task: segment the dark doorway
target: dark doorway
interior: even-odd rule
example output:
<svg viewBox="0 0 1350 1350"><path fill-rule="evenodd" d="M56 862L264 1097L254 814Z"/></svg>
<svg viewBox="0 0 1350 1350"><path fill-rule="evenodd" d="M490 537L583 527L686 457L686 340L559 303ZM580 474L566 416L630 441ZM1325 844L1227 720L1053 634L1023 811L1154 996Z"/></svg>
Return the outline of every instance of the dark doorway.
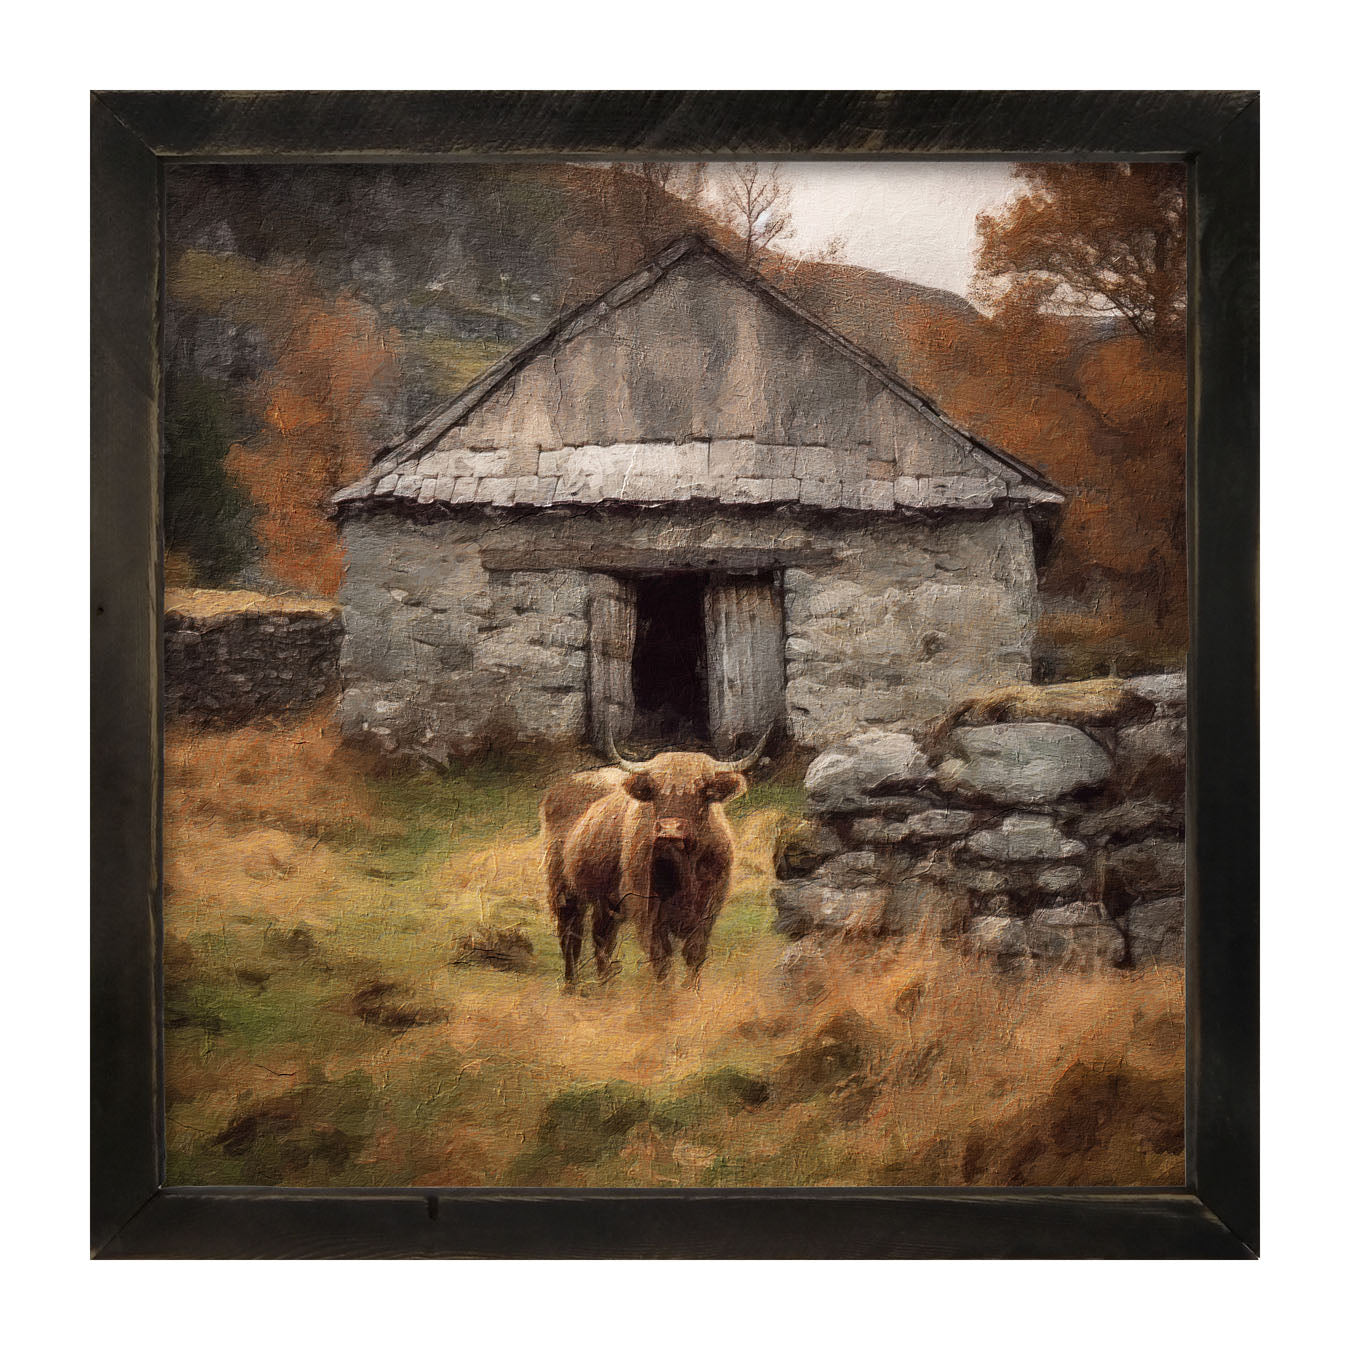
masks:
<svg viewBox="0 0 1350 1350"><path fill-rule="evenodd" d="M674 573L652 578L639 578L636 583L636 631L633 655L634 740L683 747L709 741L706 647L703 598L707 578L701 573Z"/></svg>

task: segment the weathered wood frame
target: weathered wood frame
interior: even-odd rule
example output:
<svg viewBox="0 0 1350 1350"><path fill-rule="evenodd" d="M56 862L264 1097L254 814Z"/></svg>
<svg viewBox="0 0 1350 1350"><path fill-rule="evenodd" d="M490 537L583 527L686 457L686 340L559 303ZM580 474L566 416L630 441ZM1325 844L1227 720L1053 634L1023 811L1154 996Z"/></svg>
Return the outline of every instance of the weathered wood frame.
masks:
<svg viewBox="0 0 1350 1350"><path fill-rule="evenodd" d="M1258 773L1256 608L1258 339L1258 98L1248 92L931 93L105 93L92 95L92 1250L100 1257L378 1256L761 1257L1245 1257L1256 1253L1258 1225ZM728 157L1184 159L1190 167L1190 453L1188 467L1192 641L1190 693L1187 1186L1173 1190L889 1189L732 1191L310 1190L164 1187L160 1021L161 601L158 335L162 316L162 169L169 161Z"/></svg>

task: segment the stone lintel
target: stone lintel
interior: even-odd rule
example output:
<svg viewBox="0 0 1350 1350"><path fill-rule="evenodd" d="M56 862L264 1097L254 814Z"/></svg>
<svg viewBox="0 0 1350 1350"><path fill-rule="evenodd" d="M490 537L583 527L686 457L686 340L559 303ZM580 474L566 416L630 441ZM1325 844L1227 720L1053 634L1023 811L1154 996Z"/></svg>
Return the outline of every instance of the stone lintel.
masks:
<svg viewBox="0 0 1350 1350"><path fill-rule="evenodd" d="M808 546L777 549L748 547L687 547L657 548L608 543L579 552L575 546L542 544L484 545L479 556L483 567L490 571L545 571L581 568L585 570L651 572L679 569L726 572L757 573L788 567L801 567L832 560L835 554L829 549Z"/></svg>

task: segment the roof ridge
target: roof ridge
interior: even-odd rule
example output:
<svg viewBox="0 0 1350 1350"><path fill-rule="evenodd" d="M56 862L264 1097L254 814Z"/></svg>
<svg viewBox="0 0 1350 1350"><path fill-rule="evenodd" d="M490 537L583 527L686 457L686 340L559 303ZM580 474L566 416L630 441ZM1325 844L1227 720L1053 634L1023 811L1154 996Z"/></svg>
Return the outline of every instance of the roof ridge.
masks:
<svg viewBox="0 0 1350 1350"><path fill-rule="evenodd" d="M702 255L711 259L724 273L807 325L817 336L859 366L929 420L967 444L973 454L990 458L1034 486L1059 492L1053 481L1009 452L991 445L959 425L928 397L871 352L852 341L757 272L732 257L700 230L682 233L599 295L564 312L540 335L524 343L490 366L453 397L414 422L403 436L378 450L368 470L338 495L343 499L355 497L413 456L417 456L482 403L507 378L552 344L563 344L649 288L689 257Z"/></svg>

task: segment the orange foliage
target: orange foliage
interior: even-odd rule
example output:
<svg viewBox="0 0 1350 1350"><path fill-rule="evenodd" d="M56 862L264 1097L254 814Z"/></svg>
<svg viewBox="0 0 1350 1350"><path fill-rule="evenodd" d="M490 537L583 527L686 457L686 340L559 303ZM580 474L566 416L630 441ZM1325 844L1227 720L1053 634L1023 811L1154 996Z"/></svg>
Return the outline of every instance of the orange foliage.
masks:
<svg viewBox="0 0 1350 1350"><path fill-rule="evenodd" d="M342 578L343 560L329 504L332 493L366 469L381 412L381 401L397 374L397 330L383 327L371 309L347 295L321 296L301 273L278 269L261 320L275 361L254 388L253 398L260 428L246 443L232 447L226 465L247 488L259 510L256 530L268 571L283 585L312 594L335 595Z"/></svg>
<svg viewBox="0 0 1350 1350"><path fill-rule="evenodd" d="M1186 266L1185 231L1185 168L1179 164L1109 162L1090 164L1023 164L1015 173L1030 189L1001 211L979 217L981 245L977 290L1007 315L1014 309L1026 316L1044 312L1109 315L1123 319L1136 333L1160 340L1179 336L1184 323Z"/></svg>
<svg viewBox="0 0 1350 1350"><path fill-rule="evenodd" d="M1154 347L1140 339L1123 339L1098 346L1080 364L1077 377L1084 396L1105 423L1131 437L1134 448L1142 451L1149 446L1166 444L1178 451L1184 450L1186 397L1185 367L1179 352Z"/></svg>
<svg viewBox="0 0 1350 1350"><path fill-rule="evenodd" d="M915 353L919 385L938 392L946 412L971 430L1042 469L1069 493L1044 581L1050 597L1069 596L1101 614L1110 614L1122 659L1176 654L1186 643L1184 479L1186 387L1183 354L1151 345L1132 333L1077 347L1065 343L1062 323L1038 317L1015 328L1002 320L981 320L954 334L940 318L923 331Z"/></svg>
<svg viewBox="0 0 1350 1350"><path fill-rule="evenodd" d="M1077 652L1086 674L1117 659L1130 666L1174 658L1187 644L1184 476L1186 397L1185 359L1176 308L1184 275L1184 220L1171 210L1178 182L1174 166L1154 176L1122 174L1113 166L1055 166L1053 175L1029 175L1034 191L1000 216L982 220L984 279L1004 282L993 317L936 310L925 296L896 300L884 319L871 296L869 344L966 428L1044 471L1069 494L1046 570L1045 586L1051 612L1041 629L1048 648ZM1050 245L1074 243L1074 258L1120 253L1122 237L1167 264L1164 278L1151 263L1136 274L1102 283L1115 294L1086 300L1090 272L1071 268L1076 287L1056 288L1036 267L1059 256ZM1113 329L1085 323L1084 310L1117 315Z"/></svg>

